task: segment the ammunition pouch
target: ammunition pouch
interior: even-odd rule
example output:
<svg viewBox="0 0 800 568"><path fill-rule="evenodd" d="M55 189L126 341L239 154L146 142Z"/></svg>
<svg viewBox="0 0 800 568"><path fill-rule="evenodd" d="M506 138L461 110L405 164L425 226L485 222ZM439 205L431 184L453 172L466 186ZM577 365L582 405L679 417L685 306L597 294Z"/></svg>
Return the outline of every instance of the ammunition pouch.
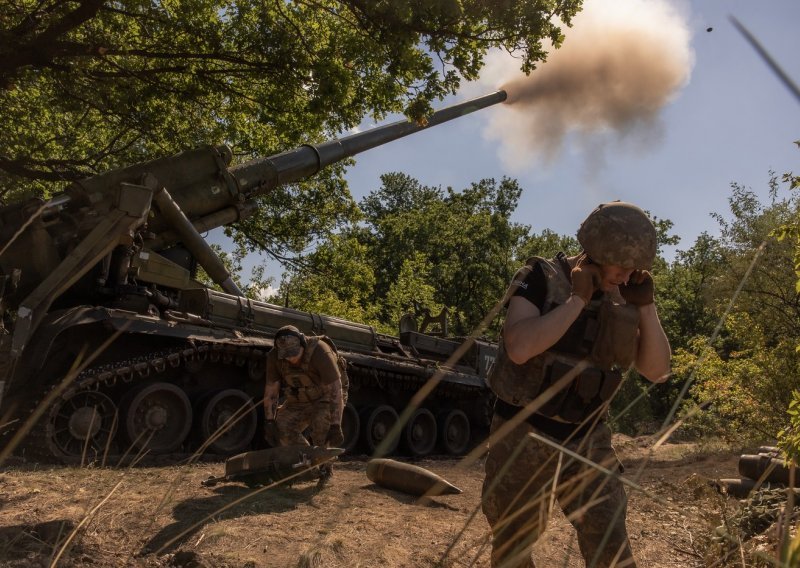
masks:
<svg viewBox="0 0 800 568"><path fill-rule="evenodd" d="M600 306L598 319L599 325L591 352L591 359L596 366L602 369L610 369L615 366L626 370L634 363L637 354L639 315L638 309L635 305L618 304L608 301L603 301Z"/></svg>
<svg viewBox="0 0 800 568"><path fill-rule="evenodd" d="M573 357L582 359L588 357L593 354L594 346L599 330L601 326L599 320L601 315L598 309L588 309L583 309L577 318L564 334L550 349L550 351L567 354ZM596 308L596 301L589 306Z"/></svg>
<svg viewBox="0 0 800 568"><path fill-rule="evenodd" d="M499 399L515 407L523 407L535 400L538 396L574 369L578 361L546 352L521 365L514 364L506 354L501 341L500 349L495 364L489 374L488 383ZM622 381L622 373L617 370L601 370L595 367L589 367L576 376L567 386L558 391L537 410L538 414L545 417L557 417L570 423L579 423L597 411L612 399Z"/></svg>
<svg viewBox="0 0 800 568"><path fill-rule="evenodd" d="M307 368L292 366L284 360L281 360L279 364L281 365L281 377L287 393L291 390L297 391L314 387L316 383L310 374Z"/></svg>
<svg viewBox="0 0 800 568"><path fill-rule="evenodd" d="M320 399L324 393L324 389L317 385L313 385L306 387L287 386L285 390L286 402L303 403L314 402Z"/></svg>
<svg viewBox="0 0 800 568"><path fill-rule="evenodd" d="M494 393L501 399L515 406L524 406L533 400L541 390L541 386L544 379L545 356L535 357L520 365L516 364L508 357L504 345L504 340L501 335L498 347L498 354L487 376L487 382Z"/></svg>
<svg viewBox="0 0 800 568"><path fill-rule="evenodd" d="M579 423L587 419L608 403L613 397L622 381L622 373L616 370L602 371L596 368L588 368L579 374L568 386L557 393L540 408L539 413L548 417L558 417L568 422ZM555 362L548 370L542 390L547 388L573 369L570 365Z"/></svg>

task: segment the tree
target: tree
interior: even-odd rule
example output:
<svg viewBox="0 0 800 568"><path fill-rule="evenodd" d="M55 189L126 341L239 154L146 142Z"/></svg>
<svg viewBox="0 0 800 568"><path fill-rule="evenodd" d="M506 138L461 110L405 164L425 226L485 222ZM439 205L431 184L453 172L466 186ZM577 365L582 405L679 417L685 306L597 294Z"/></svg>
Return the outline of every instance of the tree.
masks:
<svg viewBox="0 0 800 568"><path fill-rule="evenodd" d="M0 117L4 126L0 135L0 187L7 198L24 193L46 195L60 187L60 182L75 180L114 167L208 143L229 143L241 159L271 153L309 141L316 141L356 126L366 114L378 117L401 110L420 120L428 113L433 100L455 92L462 80L476 79L488 48L501 47L519 54L522 69L530 70L545 57L543 38L559 46L563 38L557 19L568 25L582 1L572 0L550 3L431 0L420 1L302 0L269 3L264 0L170 0L165 2L85 0L6 1L0 17Z"/></svg>
<svg viewBox="0 0 800 568"><path fill-rule="evenodd" d="M797 278L796 283L796 292L800 295L800 218L796 217L775 230L774 235L779 241L786 241L793 243L794 253L793 257L795 274ZM796 176L791 171L782 175L782 181L790 191L796 191L800 190L800 176ZM794 143L800 148L800 140Z"/></svg>
<svg viewBox="0 0 800 568"><path fill-rule="evenodd" d="M718 316L714 308L714 298L710 293L710 286L719 273L723 264L721 245L719 240L704 232L696 240L694 244L689 250L677 252L675 259L666 269L655 274L658 293L658 309L663 326L673 349L686 348L695 337L711 337Z"/></svg>
<svg viewBox="0 0 800 568"><path fill-rule="evenodd" d="M792 393L792 399L788 408L788 425L779 432L779 444L788 457L800 463L800 388L795 388ZM795 275L797 279L795 283L795 290L800 296L800 216L795 218L777 229L774 234L778 240L793 243L794 249L793 259ZM800 177L790 172L784 174L782 179L790 191L797 191L800 187ZM794 350L800 353L800 341ZM800 147L800 140L794 143Z"/></svg>
<svg viewBox="0 0 800 568"><path fill-rule="evenodd" d="M430 284L432 267L423 253L417 252L410 258L405 260L396 279L389 289L382 306L382 310L388 323L397 322L406 314L415 314L415 307L427 309L431 315L439 314L445 307L436 301L436 291L434 286ZM389 325L384 325L388 333L397 333L397 325L393 328ZM449 310L451 315L453 310Z"/></svg>
<svg viewBox="0 0 800 568"><path fill-rule="evenodd" d="M753 192L737 184L732 184L732 196L728 199L733 218L730 222L717 215L721 230L721 239L724 250L723 259L724 265L712 287L716 297L726 299L733 297L736 290L741 286L741 297L733 309L746 312L764 328L766 336L774 343L785 337L800 337L800 296L795 284L794 244L787 240L781 240L775 237L775 230L795 222L800 216L800 196L778 199L778 181L773 174L770 181L772 203L767 206L761 204Z"/></svg>
<svg viewBox="0 0 800 568"><path fill-rule="evenodd" d="M287 306L301 310L335 316L356 322L373 325L379 325L373 294L375 279L372 269L367 260L367 249L353 237L346 235L333 235L287 274L278 291L278 298L283 298Z"/></svg>
<svg viewBox="0 0 800 568"><path fill-rule="evenodd" d="M690 427L702 426L704 432L712 432L740 445L773 440L786 423L785 413L791 402L792 392L800 388L800 360L795 353L794 344L797 338L781 340L767 336L764 329L746 312L737 312L728 317L723 325L728 344L725 349L716 349L702 338L695 338L690 348L677 350L672 364L675 375L682 378L693 377L690 406L700 403L708 406L708 410L690 421Z"/></svg>
<svg viewBox="0 0 800 568"><path fill-rule="evenodd" d="M729 201L731 219L716 214L721 230L719 240L701 237L693 250L706 260L695 264L694 279L685 280L701 287L704 306L700 307L693 301L686 304L682 318L673 318L677 328L699 333L710 327L712 321L722 323L721 332L715 342L709 343L709 337L698 334L676 350L673 367L677 380L692 380L690 407L697 403L705 404L710 409L692 422L696 425L713 428L716 433L735 433L743 439L774 437L785 422L785 411L790 405L792 392L800 388L800 354L795 349L800 340L800 298L795 281L793 243L775 238L776 230L800 219L800 200L795 196L779 199L777 179L771 176L771 203L763 206L753 192L733 183ZM687 323L697 315L703 324Z"/></svg>
<svg viewBox="0 0 800 568"><path fill-rule="evenodd" d="M482 180L459 192L423 186L405 174L393 173L382 176L382 187L365 198L361 203L365 218L365 228L359 236L368 247L370 259L376 273L376 298L383 298L395 283L404 263L421 253L430 267L430 283L436 290L435 301L463 315L463 321L452 322L456 334L467 334L478 324L504 292L518 263L515 256L529 228L509 221L522 192L516 181L504 177L499 183L491 179Z"/></svg>
<svg viewBox="0 0 800 568"><path fill-rule="evenodd" d="M563 252L569 256L578 255L581 251L581 247L577 240L574 236L566 235L560 235L549 229L544 229L541 233L528 236L525 240L521 247L521 254L517 256L521 263L533 256L545 258L553 258L558 252Z"/></svg>

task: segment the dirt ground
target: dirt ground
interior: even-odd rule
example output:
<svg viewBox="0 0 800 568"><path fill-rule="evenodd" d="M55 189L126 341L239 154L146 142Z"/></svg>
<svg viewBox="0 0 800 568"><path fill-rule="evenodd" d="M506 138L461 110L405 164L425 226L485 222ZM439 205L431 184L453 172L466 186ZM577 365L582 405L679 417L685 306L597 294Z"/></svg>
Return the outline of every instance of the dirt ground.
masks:
<svg viewBox="0 0 800 568"><path fill-rule="evenodd" d="M238 483L203 487L200 481L223 474L222 463L124 469L7 465L0 470L0 565L13 567L50 565L108 567L116 566L257 567L488 567L487 524L479 508L483 461L465 467L451 459L430 459L415 463L440 475L463 490L463 494L438 497L424 504L413 497L377 486L365 477L366 459L347 459L336 463L334 477L321 487L312 481L254 491ZM708 479L737 476L737 452L701 452L693 444L666 444L647 460L648 439L617 438L616 445L629 479L639 481L657 500L631 488L628 525L634 551L640 568L704 566L704 544L722 516L728 500L709 488ZM534 555L538 567L582 567L572 527L558 511L551 520L545 537L535 546Z"/></svg>

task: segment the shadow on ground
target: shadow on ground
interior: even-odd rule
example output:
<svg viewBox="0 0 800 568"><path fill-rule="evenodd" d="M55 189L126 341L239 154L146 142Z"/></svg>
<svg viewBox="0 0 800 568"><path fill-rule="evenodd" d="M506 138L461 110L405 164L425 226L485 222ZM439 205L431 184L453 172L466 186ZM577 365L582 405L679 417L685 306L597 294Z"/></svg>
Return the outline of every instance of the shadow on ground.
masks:
<svg viewBox="0 0 800 568"><path fill-rule="evenodd" d="M40 558L51 557L57 551L74 529L75 525L72 521L65 519L61 520L54 520L31 525L16 525L4 527L0 527L0 558L7 560L20 560L31 557Z"/></svg>
<svg viewBox="0 0 800 568"><path fill-rule="evenodd" d="M188 499L176 505L173 511L174 522L163 528L142 547L138 554L140 556L152 553L163 554L174 551L206 524L209 519L222 520L254 515L279 513L295 509L298 505L307 502L320 491L318 484L313 483L298 487L279 486L263 490L255 490L240 486L222 486L213 490L214 496Z"/></svg>

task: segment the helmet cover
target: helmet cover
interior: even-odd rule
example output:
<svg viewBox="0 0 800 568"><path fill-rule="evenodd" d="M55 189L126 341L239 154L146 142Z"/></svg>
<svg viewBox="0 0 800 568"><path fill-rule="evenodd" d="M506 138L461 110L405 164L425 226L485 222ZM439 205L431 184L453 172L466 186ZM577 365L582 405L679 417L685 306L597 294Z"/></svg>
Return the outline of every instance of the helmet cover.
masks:
<svg viewBox="0 0 800 568"><path fill-rule="evenodd" d="M277 349L277 355L279 359L285 359L295 357L301 354L307 343L304 335L297 327L290 325L279 328L275 335L275 345Z"/></svg>
<svg viewBox="0 0 800 568"><path fill-rule="evenodd" d="M584 250L593 261L605 265L615 265L632 269L651 269L656 253L657 243L655 227L644 211L635 205L619 201L600 205L588 215L579 228L577 238Z"/></svg>

